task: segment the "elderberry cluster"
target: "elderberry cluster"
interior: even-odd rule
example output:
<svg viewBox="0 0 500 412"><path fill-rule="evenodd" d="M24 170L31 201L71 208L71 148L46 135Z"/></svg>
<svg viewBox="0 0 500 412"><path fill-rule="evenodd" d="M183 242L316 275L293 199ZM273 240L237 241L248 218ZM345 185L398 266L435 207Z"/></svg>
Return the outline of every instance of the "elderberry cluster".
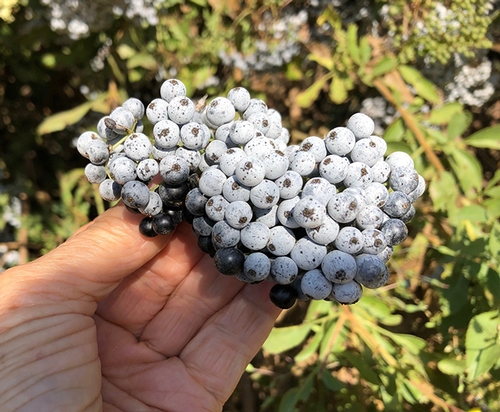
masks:
<svg viewBox="0 0 500 412"><path fill-rule="evenodd" d="M415 170L412 158L404 152L395 152L385 157L387 146L383 139L374 135L374 121L359 112L349 118L346 125L334 128L323 137L309 136L298 145L289 145L289 131L283 127L279 113L241 87L233 88L226 96L196 103L186 97L186 88L179 80L169 79L161 85L160 96L145 108L139 100L132 98L99 121L96 132L84 132L78 140L78 151L90 161L85 170L88 181L99 184L100 195L106 200L122 199L128 209L145 214L139 229L145 237L171 233L183 218L190 222L201 249L212 256L219 273L233 275L243 282L256 283L267 280L276 284L271 290L270 299L279 307L288 308L298 299L332 299L342 304L353 304L361 298L363 288L379 288L387 282L389 275L387 264L395 245L402 243L408 235L406 224L415 214L414 203L425 190L425 181ZM151 138L143 133L142 119L145 114L153 129Z"/></svg>

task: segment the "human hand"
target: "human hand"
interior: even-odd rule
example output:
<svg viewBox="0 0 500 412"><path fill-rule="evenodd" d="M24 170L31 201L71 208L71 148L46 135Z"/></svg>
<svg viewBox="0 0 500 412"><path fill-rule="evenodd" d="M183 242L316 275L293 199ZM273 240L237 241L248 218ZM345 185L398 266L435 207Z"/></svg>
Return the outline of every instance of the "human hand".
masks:
<svg viewBox="0 0 500 412"><path fill-rule="evenodd" d="M279 311L268 299L270 284L246 285L234 278L219 274L210 257L199 250L189 225L182 223L173 234L147 239L138 234L138 226L141 216L131 214L121 205L107 211L54 250L33 262L9 270L0 275L0 404L3 411L176 411L220 411L234 389L246 366L259 349L272 328Z"/></svg>

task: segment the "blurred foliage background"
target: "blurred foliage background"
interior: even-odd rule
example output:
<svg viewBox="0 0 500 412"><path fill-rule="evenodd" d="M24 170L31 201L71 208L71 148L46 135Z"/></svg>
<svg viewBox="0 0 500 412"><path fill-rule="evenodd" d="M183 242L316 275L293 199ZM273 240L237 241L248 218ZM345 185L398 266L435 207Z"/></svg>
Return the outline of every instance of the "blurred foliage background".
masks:
<svg viewBox="0 0 500 412"><path fill-rule="evenodd" d="M377 134L385 136L390 151L403 150L412 155L417 169L427 180L428 190L421 199L406 242L397 248L390 264L392 277L385 288L367 292L357 305L341 307L330 302L301 302L282 314L272 334L249 366L225 411L500 411L500 38L500 0L332 0L291 1L287 0L185 0L0 0L0 260L2 269L30 260L57 246L80 226L107 208L82 173L86 162L74 148L75 138L84 131L94 129L98 119L132 95L146 103L159 95L159 86L164 78L177 77L187 85L189 96L222 95L239 84L280 112L295 144L309 135L321 136L359 110L373 117Z"/></svg>

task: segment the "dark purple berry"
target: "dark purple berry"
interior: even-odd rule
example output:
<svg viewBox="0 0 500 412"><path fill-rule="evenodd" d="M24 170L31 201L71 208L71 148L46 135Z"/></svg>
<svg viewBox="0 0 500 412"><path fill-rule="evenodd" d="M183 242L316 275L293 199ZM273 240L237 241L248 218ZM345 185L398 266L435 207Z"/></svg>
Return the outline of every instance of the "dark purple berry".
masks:
<svg viewBox="0 0 500 412"><path fill-rule="evenodd" d="M278 307L282 309L288 309L293 306L297 299L297 293L293 286L287 285L276 284L271 288L270 293L270 299L273 304Z"/></svg>
<svg viewBox="0 0 500 412"><path fill-rule="evenodd" d="M169 234L173 232L176 226L171 218L168 214L162 213L153 217L153 228L156 233L161 235L165 235Z"/></svg>
<svg viewBox="0 0 500 412"><path fill-rule="evenodd" d="M219 272L225 275L233 275L243 270L243 266L245 259L245 255L241 251L236 248L223 248L217 250L214 256L214 262L216 267Z"/></svg>
<svg viewBox="0 0 500 412"><path fill-rule="evenodd" d="M153 218L151 217L144 217L139 224L139 230L142 235L148 237L154 237L158 235L153 228Z"/></svg>

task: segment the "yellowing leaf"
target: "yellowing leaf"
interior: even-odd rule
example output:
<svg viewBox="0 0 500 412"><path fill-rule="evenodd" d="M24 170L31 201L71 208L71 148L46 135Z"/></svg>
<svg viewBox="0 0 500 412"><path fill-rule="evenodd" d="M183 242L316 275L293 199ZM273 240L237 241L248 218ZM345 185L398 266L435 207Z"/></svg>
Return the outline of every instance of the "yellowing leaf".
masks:
<svg viewBox="0 0 500 412"><path fill-rule="evenodd" d="M87 102L76 107L72 109L54 114L44 119L41 124L37 128L37 133L40 135L51 133L63 130L69 125L75 124L79 121L85 116L92 106L93 102Z"/></svg>
<svg viewBox="0 0 500 412"><path fill-rule="evenodd" d="M317 99L321 90L325 84L329 77L324 76L318 80L314 83L307 89L297 95L296 100L298 106L303 108L308 107Z"/></svg>

